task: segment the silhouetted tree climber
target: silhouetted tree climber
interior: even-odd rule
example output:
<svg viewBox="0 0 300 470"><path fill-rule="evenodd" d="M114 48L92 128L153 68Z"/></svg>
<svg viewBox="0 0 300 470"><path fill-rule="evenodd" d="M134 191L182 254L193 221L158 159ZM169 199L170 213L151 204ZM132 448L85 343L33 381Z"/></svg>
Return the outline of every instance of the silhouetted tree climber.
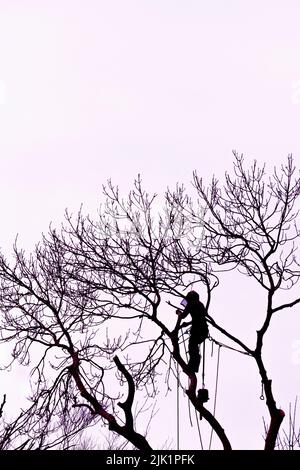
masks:
<svg viewBox="0 0 300 470"><path fill-rule="evenodd" d="M199 348L201 344L208 336L209 331L207 323L205 318L207 313L205 308L199 298L199 294L195 291L190 291L185 298L186 302L187 302L183 311L177 309L178 319L178 323L189 314L191 315L192 319L192 325L190 330L189 347L189 361L188 366L192 372L198 372L200 363L200 355Z"/></svg>

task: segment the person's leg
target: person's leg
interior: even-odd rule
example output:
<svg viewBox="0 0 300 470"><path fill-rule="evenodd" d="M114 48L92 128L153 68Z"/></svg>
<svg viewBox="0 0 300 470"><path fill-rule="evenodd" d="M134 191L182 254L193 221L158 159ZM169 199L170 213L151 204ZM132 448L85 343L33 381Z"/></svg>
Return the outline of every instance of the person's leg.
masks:
<svg viewBox="0 0 300 470"><path fill-rule="evenodd" d="M200 360L199 345L197 336L195 334L191 334L190 336L189 343L189 361L188 365L190 369L194 372L198 372L199 368Z"/></svg>
<svg viewBox="0 0 300 470"><path fill-rule="evenodd" d="M194 372L198 372L200 364L201 357L200 352L200 347L203 342L207 339L208 335L208 329L203 329L199 335L199 332L195 332L191 331L189 342L189 357L190 355L189 365L190 369Z"/></svg>

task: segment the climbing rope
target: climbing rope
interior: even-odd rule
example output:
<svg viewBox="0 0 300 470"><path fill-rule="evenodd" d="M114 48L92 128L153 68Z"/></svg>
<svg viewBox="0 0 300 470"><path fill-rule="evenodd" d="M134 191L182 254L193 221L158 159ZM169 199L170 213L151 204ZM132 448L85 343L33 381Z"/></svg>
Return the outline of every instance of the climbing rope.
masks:
<svg viewBox="0 0 300 470"><path fill-rule="evenodd" d="M180 431L179 433L180 425L180 416L179 399L179 388L180 384L179 369L179 365L177 361L177 450L179 450L180 440Z"/></svg>
<svg viewBox="0 0 300 470"><path fill-rule="evenodd" d="M203 444L202 440L200 427L198 414L197 413L196 409L194 408L196 420L198 432L201 448L202 451L203 449Z"/></svg>
<svg viewBox="0 0 300 470"><path fill-rule="evenodd" d="M177 416L176 422L177 432L177 450L179 450L180 440L180 416L179 395L180 380L179 375L179 366L177 362L177 365L177 402L176 406ZM201 448L203 451L203 445L200 427L198 415L196 408L195 410L194 408L197 427L199 438ZM186 359L187 361L188 359L188 354L183 332L181 332L181 339L180 337L181 342L183 342ZM192 418L191 415L190 402L188 399L188 404L189 418L191 426L192 428L193 426Z"/></svg>
<svg viewBox="0 0 300 470"><path fill-rule="evenodd" d="M205 386L205 339L203 342L202 352L203 356L202 369L202 387L204 390Z"/></svg>
<svg viewBox="0 0 300 470"><path fill-rule="evenodd" d="M178 361L176 365L177 381L177 385L176 404L176 421L177 435L176 433L177 439L177 450L179 450L180 444L180 413L179 398L180 378L180 373ZM184 343L183 336L183 332L181 332L181 341L183 340Z"/></svg>
<svg viewBox="0 0 300 470"><path fill-rule="evenodd" d="M217 362L216 371L215 389L214 393L213 416L215 417L217 402L218 391L219 377L220 359L220 355L221 347L243 354L247 355L251 355L250 353L232 347L218 341L208 335L208 339L210 340L212 345L211 356L213 356L214 344L218 346ZM179 398L180 376L179 366L177 362L177 402L176 406L177 410L177 450L179 450L180 444L180 411ZM203 356L202 361L202 389L205 390L205 339L202 346L202 352ZM200 427L198 412L194 408L197 427L201 448L203 451L203 445ZM188 360L188 354L185 340L183 330L181 332L180 344L183 343L185 352L186 360ZM188 401L189 420L192 427L193 425L191 414L190 401ZM214 431L213 428L211 430L209 444L209 450L211 450L212 440ZM262 386L262 390L261 394L260 399L264 399L263 388L263 383Z"/></svg>
<svg viewBox="0 0 300 470"><path fill-rule="evenodd" d="M214 397L213 412L213 416L215 416L217 403L218 389L219 379L220 359L220 355L221 347L226 347L229 349L235 349L218 342L209 336L209 338L212 343L212 349L211 356L213 356L213 346L214 344L218 345L218 350L216 372L215 388ZM177 364L177 450L179 450L180 442L180 416L179 395L180 379L179 372L180 374L178 363ZM202 388L205 389L205 342L204 340L202 347L203 362L202 363ZM203 451L203 445L198 414L195 408L195 414L196 422L201 448ZM183 337L183 331L181 334L181 341L183 342L186 359L188 359L188 354L186 344L186 342ZM189 418L191 426L193 426L192 418L191 416L190 401L188 401ZM209 450L211 450L212 441L213 435L213 429L211 429L210 439L209 444Z"/></svg>
<svg viewBox="0 0 300 470"><path fill-rule="evenodd" d="M236 352L250 356L251 356L251 354L245 351L239 350L229 346L216 340L209 335L208 338L208 339L214 343L219 346L222 346L230 350L232 350Z"/></svg>
<svg viewBox="0 0 300 470"><path fill-rule="evenodd" d="M216 375L215 390L214 399L213 416L215 417L216 408L217 400L218 384L219 378L219 374L220 356L220 352L222 345L219 344L218 354L217 359L217 368ZM211 432L209 446L209 451L211 448L213 432L213 428L212 427Z"/></svg>

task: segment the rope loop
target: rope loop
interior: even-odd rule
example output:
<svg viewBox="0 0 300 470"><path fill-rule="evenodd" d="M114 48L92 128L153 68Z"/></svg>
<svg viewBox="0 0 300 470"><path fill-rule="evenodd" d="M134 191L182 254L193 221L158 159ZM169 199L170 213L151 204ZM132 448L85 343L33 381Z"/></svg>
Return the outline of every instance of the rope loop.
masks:
<svg viewBox="0 0 300 470"><path fill-rule="evenodd" d="M260 400L264 400L265 399L264 394L263 382L262 380L261 387L261 391Z"/></svg>

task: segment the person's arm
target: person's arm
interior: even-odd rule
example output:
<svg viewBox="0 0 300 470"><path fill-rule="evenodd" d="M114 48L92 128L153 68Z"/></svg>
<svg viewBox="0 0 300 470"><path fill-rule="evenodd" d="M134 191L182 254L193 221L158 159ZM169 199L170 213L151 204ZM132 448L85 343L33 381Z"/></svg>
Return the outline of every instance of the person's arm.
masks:
<svg viewBox="0 0 300 470"><path fill-rule="evenodd" d="M188 304L184 309L183 311L178 309L177 308L176 312L180 318L180 320L186 318L186 317L189 313L188 306Z"/></svg>
<svg viewBox="0 0 300 470"><path fill-rule="evenodd" d="M177 330L179 330L181 320L185 318L189 313L188 309L187 311L187 306L186 306L183 311L179 309L176 310L176 314L178 315L177 322L175 328Z"/></svg>

